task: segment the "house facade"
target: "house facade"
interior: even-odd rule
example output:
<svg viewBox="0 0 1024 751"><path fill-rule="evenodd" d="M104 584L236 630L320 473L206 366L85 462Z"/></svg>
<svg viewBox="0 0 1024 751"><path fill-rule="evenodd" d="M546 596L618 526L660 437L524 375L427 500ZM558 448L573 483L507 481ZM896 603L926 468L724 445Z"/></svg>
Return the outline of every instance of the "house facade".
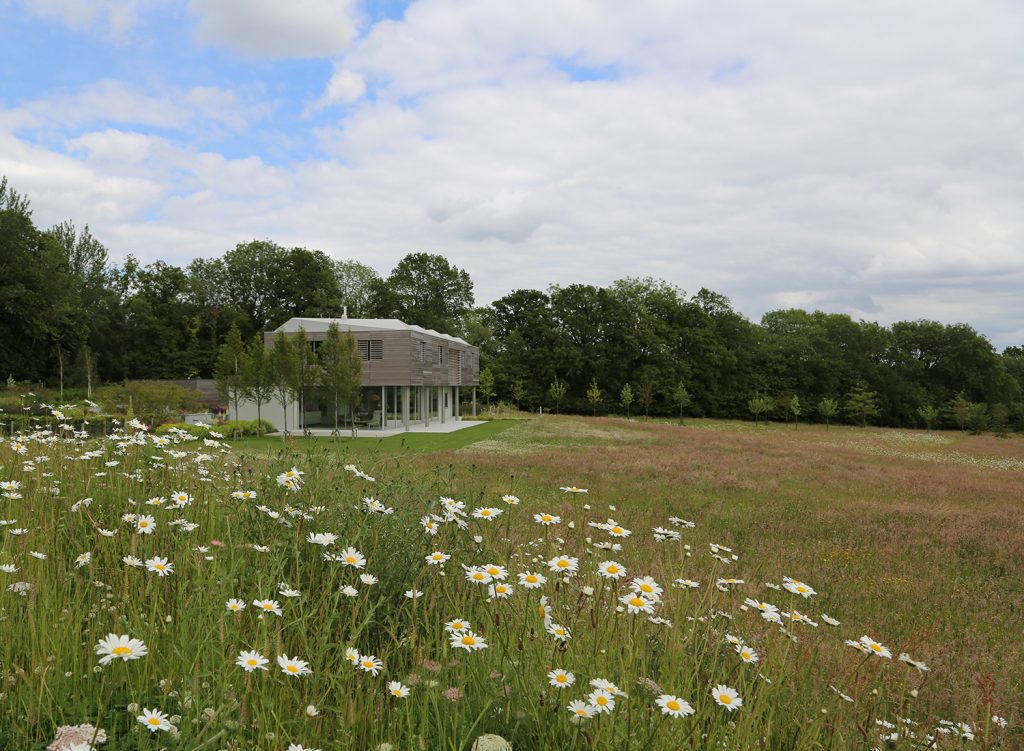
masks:
<svg viewBox="0 0 1024 751"><path fill-rule="evenodd" d="M376 429L415 429L420 426L457 421L461 416L461 401L465 397L472 415L476 414L476 387L479 383L479 349L462 339L392 319L353 319L343 318L292 318L273 331L264 334L265 345L270 348L277 336L297 336L301 329L315 350L326 337L329 326L336 324L340 331L352 333L363 361L361 398L351 411L339 418L339 425ZM306 389L301 403L288 404L287 423L289 430L334 429L334 413L318 387ZM276 399L262 405L262 415L280 430L285 424L284 407ZM247 403L238 410L241 419L256 419L255 404Z"/></svg>

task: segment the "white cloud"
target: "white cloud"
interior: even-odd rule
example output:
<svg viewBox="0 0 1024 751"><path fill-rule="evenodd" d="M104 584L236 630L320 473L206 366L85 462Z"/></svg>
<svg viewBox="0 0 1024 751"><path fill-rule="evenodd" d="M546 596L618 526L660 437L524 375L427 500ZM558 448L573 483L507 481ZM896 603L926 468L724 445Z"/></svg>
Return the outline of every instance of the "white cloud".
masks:
<svg viewBox="0 0 1024 751"><path fill-rule="evenodd" d="M141 12L166 4L168 0L19 0L19 5L26 11L38 17L57 21L76 31L83 31L96 26L103 26L110 35L117 37L136 26Z"/></svg>
<svg viewBox="0 0 1024 751"><path fill-rule="evenodd" d="M333 56L346 50L357 33L357 18L354 0L210 0L190 0L188 10L199 18L196 37L200 43L225 47L244 56L258 58L312 58Z"/></svg>
<svg viewBox="0 0 1024 751"><path fill-rule="evenodd" d="M705 286L730 296L738 309L756 319L768 309L799 304L888 322L920 317L969 322L1003 345L1020 343L1024 330L1024 158L1018 140L1024 129L1024 59L1018 53L1024 10L988 0L956 0L936 6L875 2L835 5L694 2L633 4L584 0L461 3L454 0L419 0L398 20L379 23L337 59L321 105L345 104L333 122L315 121L322 155L280 166L258 157L238 159L203 152L190 136L198 129L248 127L263 111L232 91L186 88L151 94L110 82L64 98L53 97L0 114L0 132L16 128L20 138L0 142L0 171L34 198L37 215L86 221L113 249L183 264L196 255L216 256L243 239L269 237L363 260L384 273L410 250L441 252L472 273L480 302L517 288L578 281L601 284L629 275L659 275L692 292ZM62 118L94 130L67 142L70 158L31 143L35 130L62 127ZM175 130L178 143L130 131L146 124ZM610 80L583 80L597 69L611 71Z"/></svg>

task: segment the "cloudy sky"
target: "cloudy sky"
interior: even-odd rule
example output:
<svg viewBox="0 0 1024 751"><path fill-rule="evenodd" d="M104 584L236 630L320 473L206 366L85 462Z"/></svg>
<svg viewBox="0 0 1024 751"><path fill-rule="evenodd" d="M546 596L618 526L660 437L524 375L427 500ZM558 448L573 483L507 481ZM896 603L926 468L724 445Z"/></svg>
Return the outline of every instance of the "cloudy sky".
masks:
<svg viewBox="0 0 1024 751"><path fill-rule="evenodd" d="M1016 0L843 0L412 0L0 0L0 173L32 198L37 223L86 222L114 255L184 264L193 257L219 255L242 240L266 238L362 261L385 273L408 251L440 252L472 274L480 304L516 288L582 281L601 285L626 275L663 277L693 293L703 286L727 295L751 319L778 307L818 308L882 322L921 318L969 322L1000 347L1024 343L1024 5Z"/></svg>

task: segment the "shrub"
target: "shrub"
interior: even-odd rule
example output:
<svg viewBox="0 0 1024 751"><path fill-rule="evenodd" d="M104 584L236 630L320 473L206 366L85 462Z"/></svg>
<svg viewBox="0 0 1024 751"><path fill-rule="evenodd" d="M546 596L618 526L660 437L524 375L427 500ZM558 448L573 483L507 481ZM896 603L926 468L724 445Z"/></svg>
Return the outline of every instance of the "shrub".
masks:
<svg viewBox="0 0 1024 751"><path fill-rule="evenodd" d="M214 425L212 429L228 438L233 437L237 429L243 436L255 436L260 433L266 434L275 430L274 426L267 420L258 421L254 420L248 421L238 421L237 426L234 421ZM166 435L174 429L182 430L197 438L204 438L208 437L211 429L188 423L166 423L155 428L153 432L158 435Z"/></svg>

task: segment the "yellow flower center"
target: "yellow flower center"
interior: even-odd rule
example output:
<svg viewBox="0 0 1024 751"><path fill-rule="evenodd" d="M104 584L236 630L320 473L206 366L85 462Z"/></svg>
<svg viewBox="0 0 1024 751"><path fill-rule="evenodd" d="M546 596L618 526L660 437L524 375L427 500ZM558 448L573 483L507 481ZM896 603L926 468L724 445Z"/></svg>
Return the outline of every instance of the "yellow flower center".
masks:
<svg viewBox="0 0 1024 751"><path fill-rule="evenodd" d="M681 707L680 703L674 700L670 700L665 704L670 710L675 711L679 711Z"/></svg>
<svg viewBox="0 0 1024 751"><path fill-rule="evenodd" d="M587 712L585 708L580 708L576 710L576 714L579 716L586 716Z"/></svg>
<svg viewBox="0 0 1024 751"><path fill-rule="evenodd" d="M530 575L526 577L526 581L529 583L535 583L539 580L538 579L535 575Z"/></svg>
<svg viewBox="0 0 1024 751"><path fill-rule="evenodd" d="M295 664L290 664L285 668L290 672L294 673L298 672L298 668Z"/></svg>
<svg viewBox="0 0 1024 751"><path fill-rule="evenodd" d="M346 560L346 562L350 564L354 564L356 562L356 558L353 556L347 556L345 560Z"/></svg>
<svg viewBox="0 0 1024 751"><path fill-rule="evenodd" d="M461 643L464 645L470 646L475 644L475 638L469 635L466 635L461 638Z"/></svg>
<svg viewBox="0 0 1024 751"><path fill-rule="evenodd" d="M877 652L881 652L882 646L876 643L872 643L870 646L871 649Z"/></svg>
<svg viewBox="0 0 1024 751"><path fill-rule="evenodd" d="M640 585L640 589L644 592L649 593L653 592L653 587L650 585L645 583Z"/></svg>
<svg viewBox="0 0 1024 751"><path fill-rule="evenodd" d="M621 527L616 526L612 528L611 532L617 534L621 534L623 530Z"/></svg>
<svg viewBox="0 0 1024 751"><path fill-rule="evenodd" d="M722 693L719 697L720 702L727 705L731 704L732 698L727 694Z"/></svg>
<svg viewBox="0 0 1024 751"><path fill-rule="evenodd" d="M564 683L567 681L567 677L564 675L560 674L555 677L556 681L560 683Z"/></svg>
<svg viewBox="0 0 1024 751"><path fill-rule="evenodd" d="M607 572L613 574L618 573L619 570L617 566L613 565L609 566L608 565Z"/></svg>
<svg viewBox="0 0 1024 751"><path fill-rule="evenodd" d="M566 560L559 560L557 564L558 567L562 568L567 567L569 566L569 562Z"/></svg>
<svg viewBox="0 0 1024 751"><path fill-rule="evenodd" d="M131 648L126 646L119 646L112 649L112 654L120 656L128 655L132 653Z"/></svg>
<svg viewBox="0 0 1024 751"><path fill-rule="evenodd" d="M479 572L477 572L473 574L473 578L476 580L481 580L484 578L484 574Z"/></svg>
<svg viewBox="0 0 1024 751"><path fill-rule="evenodd" d="M546 514L542 516L542 520L546 522L547 522L551 521L553 517L549 515Z"/></svg>
<svg viewBox="0 0 1024 751"><path fill-rule="evenodd" d="M273 605L269 603L265 603L263 606L264 609L269 611L274 609Z"/></svg>
<svg viewBox="0 0 1024 751"><path fill-rule="evenodd" d="M603 696L600 696L596 697L596 703L601 706L606 706L607 704L607 698Z"/></svg>
<svg viewBox="0 0 1024 751"><path fill-rule="evenodd" d="M148 723L155 726L160 724L160 719L156 717L151 717L148 719Z"/></svg>
<svg viewBox="0 0 1024 751"><path fill-rule="evenodd" d="M250 666L254 666L254 667L258 665L258 661L254 659L250 658L251 659L247 660L247 664Z"/></svg>

